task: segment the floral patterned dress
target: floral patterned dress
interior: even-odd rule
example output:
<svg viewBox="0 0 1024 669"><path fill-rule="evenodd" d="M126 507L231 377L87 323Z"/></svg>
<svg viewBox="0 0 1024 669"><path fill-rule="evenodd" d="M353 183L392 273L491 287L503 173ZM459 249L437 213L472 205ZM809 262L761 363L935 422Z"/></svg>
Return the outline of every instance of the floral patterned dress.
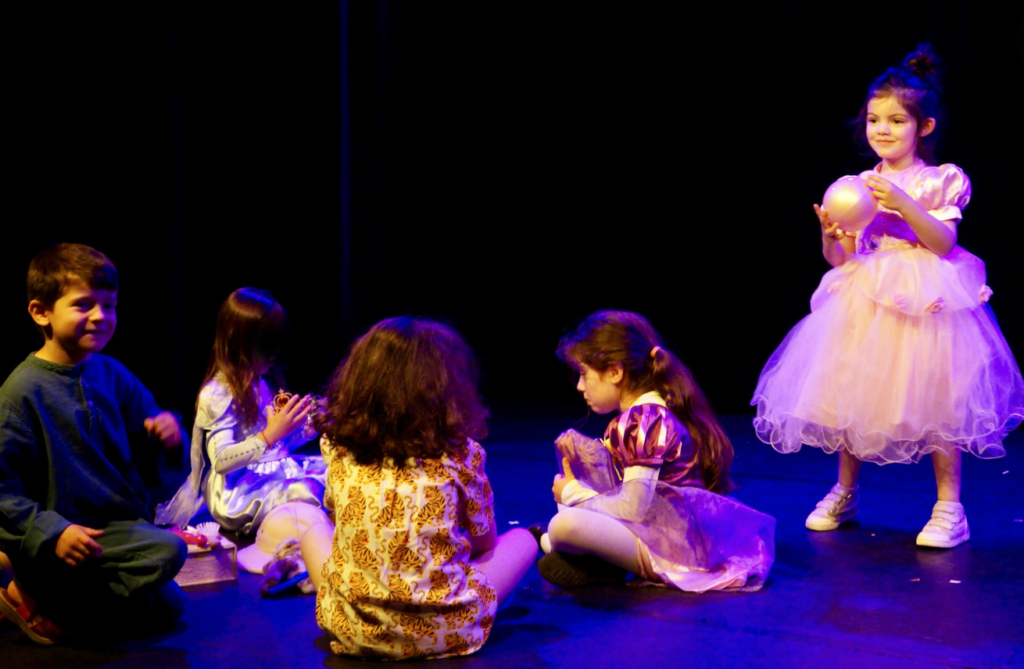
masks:
<svg viewBox="0 0 1024 669"><path fill-rule="evenodd" d="M496 593L485 575L475 570L470 560L470 536L487 535L494 522L492 489L484 471L485 453L480 445L470 440L464 454L425 460L410 459L406 467L398 467L389 459L380 464L360 465L347 453L324 439L320 443L328 470L326 504L335 510L335 528L331 555L324 566L316 603L318 626L333 637L330 645L334 653L392 659L465 655L475 652L487 641L497 607Z"/></svg>

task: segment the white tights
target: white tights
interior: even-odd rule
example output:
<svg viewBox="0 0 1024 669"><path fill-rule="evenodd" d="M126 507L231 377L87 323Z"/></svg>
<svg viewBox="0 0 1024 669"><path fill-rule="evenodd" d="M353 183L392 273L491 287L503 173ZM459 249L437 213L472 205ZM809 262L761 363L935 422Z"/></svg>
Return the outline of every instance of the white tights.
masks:
<svg viewBox="0 0 1024 669"><path fill-rule="evenodd" d="M584 509L560 506L560 510L551 520L548 525L548 537L552 550L578 555L591 554L636 574L643 574L638 559L638 541L636 535L618 521L608 516Z"/></svg>

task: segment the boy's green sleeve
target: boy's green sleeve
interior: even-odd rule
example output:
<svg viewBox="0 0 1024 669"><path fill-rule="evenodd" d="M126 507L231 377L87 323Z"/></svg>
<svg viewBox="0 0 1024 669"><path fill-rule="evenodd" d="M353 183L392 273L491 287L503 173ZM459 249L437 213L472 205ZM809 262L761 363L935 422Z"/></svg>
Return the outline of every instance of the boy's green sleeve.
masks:
<svg viewBox="0 0 1024 669"><path fill-rule="evenodd" d="M33 477L47 477L46 466L38 460L37 441L31 427L7 406L0 406L0 545L6 550L17 550L31 557L39 555L41 550L52 550L56 540L71 523L57 512L43 510L33 498L33 490L39 487L39 494L47 486L45 481L34 482Z"/></svg>

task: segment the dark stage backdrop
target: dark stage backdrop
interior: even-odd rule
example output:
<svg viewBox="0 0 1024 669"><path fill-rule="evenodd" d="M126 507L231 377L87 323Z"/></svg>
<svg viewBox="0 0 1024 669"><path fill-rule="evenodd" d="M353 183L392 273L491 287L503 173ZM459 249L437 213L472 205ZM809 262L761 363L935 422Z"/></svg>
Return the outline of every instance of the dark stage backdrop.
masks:
<svg viewBox="0 0 1024 669"><path fill-rule="evenodd" d="M960 243L987 261L994 308L1018 358L1024 359L1024 286L1020 276L1021 135L1014 96L1024 78L1021 9L996 10L996 3L926 2L879 7L844 3L773 3L750 10L731 2L685 11L671 3L431 2L327 2L297 0L277 3L81 3L61 11L25 9L7 104L15 109L5 222L0 298L8 323L0 356L4 374L39 343L24 309L23 280L29 258L50 241L81 241L109 253L123 274L119 330L108 350L146 381L164 405L189 415L210 347L216 307L232 289L260 285L276 294L293 320L289 379L295 390L315 390L325 382L351 338L382 317L406 313L447 319L463 332L482 360L485 396L493 402L577 403L573 378L553 357L558 338L579 319L599 307L645 313L692 369L719 412L744 412L762 364L790 327L803 316L825 265L812 206L834 179L874 164L854 152L848 126L871 79L927 39L947 63L948 129L940 158L961 165L973 180L974 197L960 229Z"/></svg>

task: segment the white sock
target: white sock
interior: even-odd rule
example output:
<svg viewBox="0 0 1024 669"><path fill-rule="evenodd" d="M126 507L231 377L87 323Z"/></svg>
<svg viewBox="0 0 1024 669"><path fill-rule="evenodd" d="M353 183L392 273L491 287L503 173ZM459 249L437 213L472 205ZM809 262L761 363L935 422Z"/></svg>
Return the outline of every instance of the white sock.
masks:
<svg viewBox="0 0 1024 669"><path fill-rule="evenodd" d="M543 552L547 554L551 553L552 549L548 533L544 533L541 537L540 542L540 546Z"/></svg>

